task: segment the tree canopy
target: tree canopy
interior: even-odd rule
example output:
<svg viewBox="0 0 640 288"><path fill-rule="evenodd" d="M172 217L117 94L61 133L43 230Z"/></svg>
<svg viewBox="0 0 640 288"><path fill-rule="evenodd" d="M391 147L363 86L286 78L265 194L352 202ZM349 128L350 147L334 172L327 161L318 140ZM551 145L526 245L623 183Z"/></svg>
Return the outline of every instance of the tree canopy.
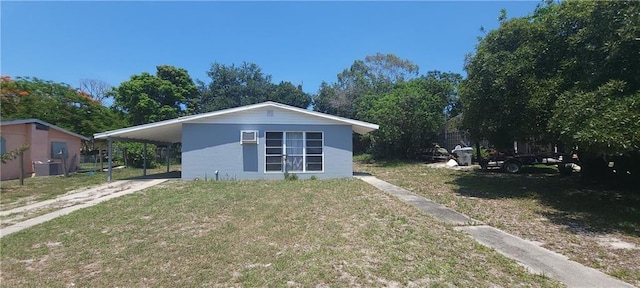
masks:
<svg viewBox="0 0 640 288"><path fill-rule="evenodd" d="M196 113L200 113L223 109L236 107L268 101L273 101L301 108L307 108L311 103L311 96L303 91L300 85L296 86L289 82L283 81L276 85L272 83L272 76L268 74L264 74L259 66L253 63L244 62L241 66L237 66L233 64L230 66L218 63L213 63L207 74L211 80L208 84L199 80L199 98L196 102Z"/></svg>
<svg viewBox="0 0 640 288"><path fill-rule="evenodd" d="M384 158L394 158L415 159L419 158L424 149L431 147L432 143L437 141L439 132L444 123L445 117L444 111L455 88L455 84L435 76L441 73L435 72L422 77L406 81L397 82L390 91L379 95L371 94L363 97L358 117L364 120L380 124L380 129L369 136L372 143L372 151L376 156Z"/></svg>
<svg viewBox="0 0 640 288"><path fill-rule="evenodd" d="M438 132L443 125L447 112L456 112L459 107L457 96L457 87L462 79L461 75L454 73L445 73L438 71L431 71L424 75L418 75L418 66L410 61L391 54L378 53L361 60L357 60L349 67L337 75L337 81L331 84L323 82L314 101L314 110L322 112L381 124L380 129L370 135L356 136L354 144L354 152L370 151L378 158L397 158L414 159L420 156L422 151L438 141Z"/></svg>
<svg viewBox="0 0 640 288"><path fill-rule="evenodd" d="M418 66L409 60L401 58L393 54L376 53L375 55L366 56L364 60L356 60L349 68L345 69L337 75L337 81L331 85L325 82L322 82L318 95L314 100L314 109L317 111L336 115L344 117L353 118L359 113L358 107L360 106L359 102L363 96L373 94L382 94L391 91L396 83L400 83L411 79L417 77L419 68Z"/></svg>
<svg viewBox="0 0 640 288"><path fill-rule="evenodd" d="M21 77L14 80L7 76L0 78L1 115L3 119L14 119L35 118L61 127L82 135L90 137L95 133L122 127L123 123L109 108L102 106L98 100L94 99L88 94L73 88L66 84L42 80L37 78Z"/></svg>
<svg viewBox="0 0 640 288"><path fill-rule="evenodd" d="M508 20L502 16L500 27L488 33L478 44L475 54L468 56L465 66L468 76L461 86L461 99L464 109L463 124L475 139L486 139L498 146L505 146L514 140L535 140L553 143L561 141L570 146L579 146L583 151L593 153L623 153L639 149L640 122L638 105L640 98L640 42L637 38L640 32L640 2L630 1L563 1L539 6L532 15Z"/></svg>
<svg viewBox="0 0 640 288"><path fill-rule="evenodd" d="M160 121L179 117L187 114L191 111L195 110L194 104L198 91L197 87L185 69L175 67L166 65L157 66L156 76L145 72L137 75L133 75L128 81L123 82L117 87L111 90L111 94L114 98L114 108L118 111L123 113L130 124L135 125Z"/></svg>

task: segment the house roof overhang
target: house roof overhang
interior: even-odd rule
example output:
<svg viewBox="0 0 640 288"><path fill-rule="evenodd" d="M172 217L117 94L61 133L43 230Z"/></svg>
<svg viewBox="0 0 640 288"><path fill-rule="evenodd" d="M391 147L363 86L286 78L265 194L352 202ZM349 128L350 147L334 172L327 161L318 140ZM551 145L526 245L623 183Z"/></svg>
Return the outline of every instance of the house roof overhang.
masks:
<svg viewBox="0 0 640 288"><path fill-rule="evenodd" d="M95 139L110 139L118 141L131 141L162 144L177 143L182 141L182 124L187 123L200 123L208 120L215 124L215 119L225 115L262 108L277 108L286 110L296 112L309 117L316 117L334 122L341 125L348 125L352 126L353 131L359 134L365 134L379 129L379 125L357 120L341 117L290 106L274 102L269 101L261 103L188 116L163 121L140 125L94 134Z"/></svg>

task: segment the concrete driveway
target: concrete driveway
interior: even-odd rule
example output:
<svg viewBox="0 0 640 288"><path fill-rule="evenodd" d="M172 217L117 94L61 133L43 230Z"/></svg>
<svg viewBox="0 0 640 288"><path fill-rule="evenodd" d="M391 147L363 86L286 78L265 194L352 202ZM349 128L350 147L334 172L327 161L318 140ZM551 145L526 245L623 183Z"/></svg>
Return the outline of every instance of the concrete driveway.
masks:
<svg viewBox="0 0 640 288"><path fill-rule="evenodd" d="M53 199L38 202L4 211L0 211L0 216L2 216L2 228L0 230L0 238L27 228L70 213L77 210L95 205L104 201L136 192L162 183L170 179L170 178L149 177L115 181L86 189L75 190L60 196Z"/></svg>

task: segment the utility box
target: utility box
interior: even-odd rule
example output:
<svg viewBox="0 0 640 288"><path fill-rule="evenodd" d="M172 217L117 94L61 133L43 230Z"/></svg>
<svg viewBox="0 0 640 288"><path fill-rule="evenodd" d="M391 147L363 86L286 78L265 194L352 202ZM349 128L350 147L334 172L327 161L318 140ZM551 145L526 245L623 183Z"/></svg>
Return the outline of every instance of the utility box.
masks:
<svg viewBox="0 0 640 288"><path fill-rule="evenodd" d="M463 147L461 148L457 148L452 151L452 153L455 153L458 157L457 161L460 166L467 166L472 164L472 162L473 148L469 147Z"/></svg>
<svg viewBox="0 0 640 288"><path fill-rule="evenodd" d="M36 176L44 176L59 175L63 174L63 171L61 163L51 162L47 162L43 163L34 163L35 173Z"/></svg>

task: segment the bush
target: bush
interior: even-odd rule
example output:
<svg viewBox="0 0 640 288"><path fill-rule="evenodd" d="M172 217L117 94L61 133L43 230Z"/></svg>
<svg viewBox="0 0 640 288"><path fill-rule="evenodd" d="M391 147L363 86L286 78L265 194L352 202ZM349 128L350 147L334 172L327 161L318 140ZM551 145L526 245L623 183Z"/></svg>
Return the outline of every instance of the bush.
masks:
<svg viewBox="0 0 640 288"><path fill-rule="evenodd" d="M360 163L369 164L374 162L374 157L372 154L364 153L363 154L355 155L353 156L353 160Z"/></svg>
<svg viewBox="0 0 640 288"><path fill-rule="evenodd" d="M298 180L298 176L294 173L291 173L285 172L284 177L285 180L290 180L295 181L293 180Z"/></svg>
<svg viewBox="0 0 640 288"><path fill-rule="evenodd" d="M138 168L143 168L144 159L143 158L143 152L144 148L142 143L119 143L115 145L117 146L121 152L116 154L114 158L119 158L126 157L126 159L123 159L123 164L133 167ZM156 146L152 144L147 144L146 155L146 164L147 168L155 168L157 164L155 152ZM122 152L124 149L124 153Z"/></svg>

